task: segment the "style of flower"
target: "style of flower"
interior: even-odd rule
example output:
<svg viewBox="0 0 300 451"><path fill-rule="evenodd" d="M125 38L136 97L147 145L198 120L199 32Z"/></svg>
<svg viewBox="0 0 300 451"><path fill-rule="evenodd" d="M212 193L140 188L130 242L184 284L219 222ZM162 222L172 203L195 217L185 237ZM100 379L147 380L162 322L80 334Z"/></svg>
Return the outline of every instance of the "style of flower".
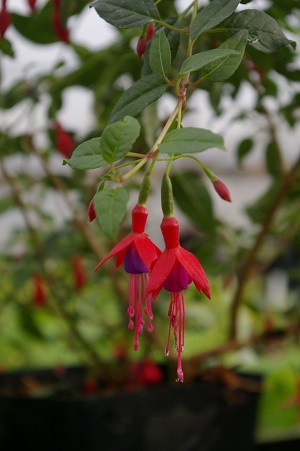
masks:
<svg viewBox="0 0 300 451"><path fill-rule="evenodd" d="M144 296L152 295L153 299L157 297L160 291L164 288L171 293L168 314L170 318L169 324L167 344L165 351L165 355L169 355L170 336L172 327L174 332L175 346L178 354L177 373L179 381L183 382L184 377L182 367L181 357L184 347L184 330L185 320L184 293L190 283L194 283L198 292L202 291L210 299L210 292L209 283L205 273L197 258L191 253L181 247L179 240L179 224L175 217L169 217L165 216L162 221L161 228L165 243L166 248L157 260L152 269L149 282Z"/></svg>
<svg viewBox="0 0 300 451"><path fill-rule="evenodd" d="M102 259L95 269L96 272L108 259L116 256L116 267L119 267L123 262L125 271L130 274L130 283L128 303L128 313L129 321L128 328L132 331L135 327L134 340L134 349L137 350L139 345L138 335L142 333L145 322L143 318L143 298L145 303L144 312L148 319L148 323L147 328L148 332L152 332L153 328L152 322L153 318L150 293L144 297L144 291L146 290L149 279L149 272L162 251L154 244L144 231L148 215L147 208L137 203L132 212L132 231L114 247L106 257Z"/></svg>

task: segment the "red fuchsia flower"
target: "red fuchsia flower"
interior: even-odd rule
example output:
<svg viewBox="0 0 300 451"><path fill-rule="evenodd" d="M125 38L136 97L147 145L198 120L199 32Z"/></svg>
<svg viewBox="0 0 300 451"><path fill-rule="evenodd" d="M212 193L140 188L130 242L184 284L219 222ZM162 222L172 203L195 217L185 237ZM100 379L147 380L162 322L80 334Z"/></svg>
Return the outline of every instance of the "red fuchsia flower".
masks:
<svg viewBox="0 0 300 451"><path fill-rule="evenodd" d="M138 339L138 335L142 333L145 322L143 318L143 308L142 304L144 297L144 290L146 290L149 278L149 271L161 253L160 249L154 244L144 231L148 214L147 209L143 205L137 204L132 211L132 231L114 247L106 257L102 259L95 269L96 272L108 259L116 256L116 267L119 267L123 262L125 271L130 274L130 284L128 304L128 310L129 322L128 327L131 331L135 327L134 340L134 349L137 350L139 344ZM151 333L153 329L152 321L153 317L151 303L151 296L149 294L145 296L145 303L144 312L148 319L147 329ZM134 316L135 318L135 325L134 324Z"/></svg>
<svg viewBox="0 0 300 451"><path fill-rule="evenodd" d="M42 307L46 304L47 300L47 296L43 278L38 274L34 274L33 277L33 290L32 301L34 306L38 307Z"/></svg>
<svg viewBox="0 0 300 451"><path fill-rule="evenodd" d="M31 9L32 13L33 12L35 11L36 1L37 0L27 0L28 4Z"/></svg>
<svg viewBox="0 0 300 451"><path fill-rule="evenodd" d="M55 121L54 125L55 129L55 145L57 149L64 157L69 158L71 157L73 149L74 149L75 145L74 141L71 135L64 130L64 129L58 121Z"/></svg>
<svg viewBox="0 0 300 451"><path fill-rule="evenodd" d="M76 256L72 258L73 273L75 290L79 292L85 286L86 282L86 274L82 259L80 256Z"/></svg>
<svg viewBox="0 0 300 451"><path fill-rule="evenodd" d="M146 50L147 44L151 39L155 31L155 23L150 23L147 28L147 29L145 36L143 33L139 38L137 44L137 53L140 58L143 56Z"/></svg>
<svg viewBox="0 0 300 451"><path fill-rule="evenodd" d="M230 192L229 191L226 185L220 179L216 178L213 182L213 185L215 190L222 199L226 201L231 202Z"/></svg>
<svg viewBox="0 0 300 451"><path fill-rule="evenodd" d="M61 0L52 0L53 7L52 22L53 28L56 35L58 39L68 44L69 42L69 32L67 28L65 26L62 20L60 8L61 4Z"/></svg>
<svg viewBox="0 0 300 451"><path fill-rule="evenodd" d="M89 205L88 210L88 211L89 222L91 222L96 218L96 214L94 206L94 201L92 200Z"/></svg>
<svg viewBox="0 0 300 451"><path fill-rule="evenodd" d="M179 381L183 382L184 377L182 369L181 356L184 346L184 329L185 321L184 292L192 281L195 285L199 293L201 290L210 299L210 292L209 283L205 273L197 258L191 253L182 248L179 241L179 224L175 217L169 217L165 216L162 221L161 228L165 243L166 248L157 260L152 269L149 282L144 296L152 295L154 300L158 296L159 292L164 288L171 293L168 314L170 318L167 345L164 354L169 355L169 349L171 328L173 327L174 333L175 344L178 355L177 375Z"/></svg>
<svg viewBox="0 0 300 451"><path fill-rule="evenodd" d="M6 4L6 0L2 0L2 7L0 13L0 38L3 38L5 34L7 29L10 25L11 21L11 17L9 12L7 11Z"/></svg>

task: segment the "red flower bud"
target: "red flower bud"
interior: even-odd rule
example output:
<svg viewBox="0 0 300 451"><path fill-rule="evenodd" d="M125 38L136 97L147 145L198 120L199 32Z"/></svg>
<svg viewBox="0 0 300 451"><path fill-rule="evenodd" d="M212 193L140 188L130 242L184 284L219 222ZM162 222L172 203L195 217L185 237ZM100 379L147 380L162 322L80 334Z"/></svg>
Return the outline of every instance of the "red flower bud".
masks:
<svg viewBox="0 0 300 451"><path fill-rule="evenodd" d="M33 12L35 11L36 1L37 0L27 0L28 2L28 4L32 11Z"/></svg>
<svg viewBox="0 0 300 451"><path fill-rule="evenodd" d="M137 44L137 53L140 58L143 56L146 50L147 44L151 39L155 31L155 23L150 23L147 28L146 34L139 37Z"/></svg>
<svg viewBox="0 0 300 451"><path fill-rule="evenodd" d="M86 282L86 276L85 269L83 265L82 258L78 256L75 256L72 260L73 271L74 281L74 285L77 292L81 291L81 289L85 286Z"/></svg>
<svg viewBox="0 0 300 451"><path fill-rule="evenodd" d="M88 210L88 211L89 222L92 222L96 217L96 213L94 207L94 201L92 200L89 205Z"/></svg>
<svg viewBox="0 0 300 451"><path fill-rule="evenodd" d="M146 37L146 42L149 42L151 39L155 31L155 23L153 22L154 23L150 23L147 28Z"/></svg>
<svg viewBox="0 0 300 451"><path fill-rule="evenodd" d="M45 305L47 300L47 297L43 279L42 278L39 274L34 274L33 277L33 298L32 296L33 305L37 307L41 307Z"/></svg>
<svg viewBox="0 0 300 451"><path fill-rule="evenodd" d="M55 130L56 134L55 139L55 145L57 149L64 157L69 158L70 158L73 150L75 146L73 139L63 128L59 123L59 122L55 121Z"/></svg>
<svg viewBox="0 0 300 451"><path fill-rule="evenodd" d="M216 178L213 184L215 190L222 199L226 201L231 202L231 199L229 191L227 187L220 179Z"/></svg>
<svg viewBox="0 0 300 451"><path fill-rule="evenodd" d="M11 22L11 17L9 12L7 11L6 6L6 0L2 0L2 8L0 12L0 38L3 38L7 29L9 26Z"/></svg>

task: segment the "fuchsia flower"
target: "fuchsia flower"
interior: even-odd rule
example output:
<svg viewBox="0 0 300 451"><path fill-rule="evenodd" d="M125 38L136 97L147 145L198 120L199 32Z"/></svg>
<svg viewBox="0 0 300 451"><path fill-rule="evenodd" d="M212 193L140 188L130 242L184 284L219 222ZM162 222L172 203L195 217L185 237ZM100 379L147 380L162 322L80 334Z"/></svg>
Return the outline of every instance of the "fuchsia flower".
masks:
<svg viewBox="0 0 300 451"><path fill-rule="evenodd" d="M10 26L11 22L11 16L9 12L7 11L6 0L2 0L2 6L0 12L0 39L4 37L5 34L8 27Z"/></svg>
<svg viewBox="0 0 300 451"><path fill-rule="evenodd" d="M215 190L222 199L228 202L232 202L231 201L230 193L226 185L220 179L216 178L215 179L213 182L213 185Z"/></svg>
<svg viewBox="0 0 300 451"><path fill-rule="evenodd" d="M142 58L146 50L147 44L152 38L153 35L155 31L155 23L150 23L147 28L146 34L139 37L137 44L137 53L140 58Z"/></svg>
<svg viewBox="0 0 300 451"><path fill-rule="evenodd" d="M174 330L175 345L178 353L178 361L177 370L178 380L182 382L184 378L182 369L181 356L184 346L184 328L185 320L184 297L183 291L187 289L189 284L193 281L199 293L201 290L210 299L210 294L209 283L205 273L197 258L192 254L181 247L179 241L179 224L175 217L165 217L162 219L161 228L166 247L164 251L158 258L151 271L150 279L145 292L145 296L152 295L154 300L163 288L171 292L168 314L170 318L167 345L164 354L169 355L170 334L172 326Z"/></svg>
<svg viewBox="0 0 300 451"><path fill-rule="evenodd" d="M123 262L125 271L130 274L130 284L128 310L129 322L128 327L131 331L135 327L134 342L134 349L138 350L138 335L142 333L145 322L143 318L143 308L142 303L144 296L144 291L147 287L149 276L149 272L153 264L161 253L160 249L153 243L144 231L148 214L146 207L137 204L132 212L132 231L114 247L106 257L102 259L95 269L96 272L110 257L116 256L116 267L119 267ZM153 317L151 303L151 294L145 295L145 305L144 312L148 317L148 324L147 328L148 332L152 332L153 328L152 321ZM135 318L135 325L134 324L134 316Z"/></svg>

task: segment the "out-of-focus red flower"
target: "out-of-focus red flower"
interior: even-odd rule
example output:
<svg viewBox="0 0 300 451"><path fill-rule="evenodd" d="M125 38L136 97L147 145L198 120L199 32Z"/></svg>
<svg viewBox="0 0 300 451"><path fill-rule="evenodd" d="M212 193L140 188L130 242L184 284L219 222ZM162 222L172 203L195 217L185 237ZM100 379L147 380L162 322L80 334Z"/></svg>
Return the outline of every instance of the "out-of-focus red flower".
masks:
<svg viewBox="0 0 300 451"><path fill-rule="evenodd" d="M89 205L88 210L88 211L89 222L92 222L96 217L96 213L94 207L94 201L92 200Z"/></svg>
<svg viewBox="0 0 300 451"><path fill-rule="evenodd" d="M52 0L53 7L52 22L53 28L58 39L68 44L69 42L69 32L62 20L60 8L61 2L60 0Z"/></svg>
<svg viewBox="0 0 300 451"><path fill-rule="evenodd" d="M34 306L38 307L42 307L46 304L47 300L47 295L45 286L43 278L38 274L37 273L33 275L33 292L32 301Z"/></svg>
<svg viewBox="0 0 300 451"><path fill-rule="evenodd" d="M28 4L32 11L33 12L35 11L36 1L37 0L27 0Z"/></svg>
<svg viewBox="0 0 300 451"><path fill-rule="evenodd" d="M72 260L73 271L74 281L74 285L77 292L81 291L81 289L85 286L86 282L86 274L82 258L79 256L75 256Z"/></svg>
<svg viewBox="0 0 300 451"><path fill-rule="evenodd" d="M57 149L64 157L69 158L71 157L73 149L74 149L75 145L74 141L71 135L64 130L64 129L58 121L55 121L54 125L55 129L55 145Z"/></svg>
<svg viewBox="0 0 300 451"><path fill-rule="evenodd" d="M85 379L83 383L83 392L88 395L92 395L98 392L98 385L96 380L89 377Z"/></svg>
<svg viewBox="0 0 300 451"><path fill-rule="evenodd" d="M3 38L5 34L8 27L10 26L11 22L11 17L9 12L7 11L6 6L6 0L2 0L2 5L0 13L0 38Z"/></svg>

